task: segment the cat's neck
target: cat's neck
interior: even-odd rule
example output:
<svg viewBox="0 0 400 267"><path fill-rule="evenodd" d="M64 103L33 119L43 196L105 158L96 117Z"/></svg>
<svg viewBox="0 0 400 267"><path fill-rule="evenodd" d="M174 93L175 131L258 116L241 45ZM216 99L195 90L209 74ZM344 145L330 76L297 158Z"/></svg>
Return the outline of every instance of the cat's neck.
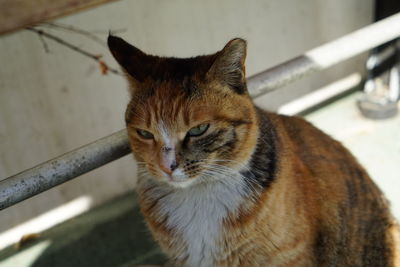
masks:
<svg viewBox="0 0 400 267"><path fill-rule="evenodd" d="M272 126L273 125L269 120L264 111L256 107L257 116L258 122L259 133L255 149L250 158L248 163L248 167L240 172L245 179L247 183L252 185L252 188L256 185L261 189L268 187L272 183L275 178L277 162L278 161L276 152L277 146L277 137L275 130Z"/></svg>
<svg viewBox="0 0 400 267"><path fill-rule="evenodd" d="M138 185L138 189L141 200L141 206L146 218L155 232L162 228L168 229L166 232L168 243L172 240L175 245L173 249L169 251L167 245L163 244L169 255L173 255L173 258L179 262L184 262L186 266L212 266L214 261L220 257L220 253L219 238L221 237L223 221L227 218L233 216L237 216L243 205L244 200L248 198L250 192L247 184L239 172L229 177L216 177L217 180L207 183L202 183L183 188L172 187L149 179L142 179ZM167 234L170 232L175 234Z"/></svg>

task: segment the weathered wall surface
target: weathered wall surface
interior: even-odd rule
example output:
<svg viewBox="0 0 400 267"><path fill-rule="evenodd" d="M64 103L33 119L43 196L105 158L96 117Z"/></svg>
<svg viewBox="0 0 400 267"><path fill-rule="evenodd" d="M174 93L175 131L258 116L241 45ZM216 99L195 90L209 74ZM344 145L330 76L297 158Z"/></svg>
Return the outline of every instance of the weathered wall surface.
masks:
<svg viewBox="0 0 400 267"><path fill-rule="evenodd" d="M122 36L143 50L153 54L184 57L213 52L221 48L232 37L242 37L248 40L247 72L251 75L304 52L316 46L364 26L372 21L372 0L337 0L323 1L319 0L229 1L194 1L174 0L168 1L144 0L126 1L117 2L64 18L57 21L89 30L127 29ZM4 178L123 128L123 114L128 98L125 81L121 77L114 75L101 76L96 63L52 41L47 41L50 52L46 53L38 36L28 31L21 31L14 34L0 37L0 179ZM83 195L90 197L96 205L133 188L135 183L135 163L128 156L6 210L0 212L0 233L7 229ZM273 110L278 103L317 88L354 71L362 70L362 59L355 59L296 83L279 92L259 99L258 103ZM51 32L96 54L102 54L107 62L116 67L106 48L77 35L52 30ZM97 35L105 40L107 33Z"/></svg>

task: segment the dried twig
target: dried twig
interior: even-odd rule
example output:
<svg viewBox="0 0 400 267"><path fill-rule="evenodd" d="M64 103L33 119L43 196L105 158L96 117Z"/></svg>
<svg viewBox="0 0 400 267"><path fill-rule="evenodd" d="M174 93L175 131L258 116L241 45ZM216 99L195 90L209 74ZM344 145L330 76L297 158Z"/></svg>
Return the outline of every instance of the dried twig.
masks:
<svg viewBox="0 0 400 267"><path fill-rule="evenodd" d="M36 33L40 36L50 39L60 44L69 48L70 49L79 53L96 61L99 65L100 70L102 74L106 74L109 72L120 75L122 75L121 72L115 69L111 68L102 60L101 59L102 56L93 54L82 49L54 35L44 31L40 29L37 29L33 27L27 27L26 29Z"/></svg>
<svg viewBox="0 0 400 267"><path fill-rule="evenodd" d="M75 26L66 25L58 23L46 23L39 26L47 26L75 33L82 35L100 44L105 47L106 47L106 43L100 38L96 36L96 35L89 31L84 30L79 28L73 27Z"/></svg>
<svg viewBox="0 0 400 267"><path fill-rule="evenodd" d="M38 35L39 39L41 42L46 53L49 53L50 51L47 44L46 40L44 39L42 35Z"/></svg>
<svg viewBox="0 0 400 267"><path fill-rule="evenodd" d="M105 30L91 30L90 32L94 34L107 34L112 33L112 35L119 34L117 33L122 33L127 31L127 30L123 28L121 29Z"/></svg>

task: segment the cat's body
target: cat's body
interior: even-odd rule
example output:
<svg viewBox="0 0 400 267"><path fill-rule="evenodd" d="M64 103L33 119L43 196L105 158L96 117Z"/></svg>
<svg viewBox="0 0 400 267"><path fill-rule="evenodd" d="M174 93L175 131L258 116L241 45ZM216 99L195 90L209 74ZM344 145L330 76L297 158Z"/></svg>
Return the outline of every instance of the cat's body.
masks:
<svg viewBox="0 0 400 267"><path fill-rule="evenodd" d="M392 224L385 199L353 157L338 143L300 118L294 118L259 112L259 116L265 116L266 124L273 129L276 135L275 151L276 169L270 185L256 193L249 193L248 185L239 181L223 183L217 182L191 188L185 191L171 188L162 184L156 185L148 179L143 179L138 188L144 214L155 236L167 253L175 258L187 260L189 266L389 266L392 246L390 228Z"/></svg>
<svg viewBox="0 0 400 267"><path fill-rule="evenodd" d="M244 76L245 43L241 40L232 40L222 51L210 56L184 60L150 57L131 47L118 38L112 37L109 44L114 55L126 71L133 87L133 97L126 114L132 149L141 169L137 188L142 212L154 237L176 266L393 266L395 250L392 232L395 226L386 201L380 191L353 157L343 146L300 118L282 116L263 111L254 106L246 90ZM145 62L139 70L131 61Z"/></svg>

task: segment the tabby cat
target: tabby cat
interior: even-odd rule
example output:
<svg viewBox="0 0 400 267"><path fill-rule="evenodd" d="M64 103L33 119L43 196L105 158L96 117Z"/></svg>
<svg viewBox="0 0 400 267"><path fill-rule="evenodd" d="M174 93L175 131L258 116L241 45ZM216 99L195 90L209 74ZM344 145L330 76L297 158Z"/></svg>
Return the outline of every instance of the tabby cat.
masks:
<svg viewBox="0 0 400 267"><path fill-rule="evenodd" d="M154 238L176 266L393 266L395 254L392 232L395 226L386 201L381 192L356 160L342 145L299 117L282 116L265 111L255 106L247 90L245 72L246 42L241 39L233 39L220 51L215 54L190 58L173 58L148 55L118 37L109 36L108 43L110 50L125 72L130 85L131 98L125 116L131 148L138 163L139 175L137 188L141 210Z"/></svg>

